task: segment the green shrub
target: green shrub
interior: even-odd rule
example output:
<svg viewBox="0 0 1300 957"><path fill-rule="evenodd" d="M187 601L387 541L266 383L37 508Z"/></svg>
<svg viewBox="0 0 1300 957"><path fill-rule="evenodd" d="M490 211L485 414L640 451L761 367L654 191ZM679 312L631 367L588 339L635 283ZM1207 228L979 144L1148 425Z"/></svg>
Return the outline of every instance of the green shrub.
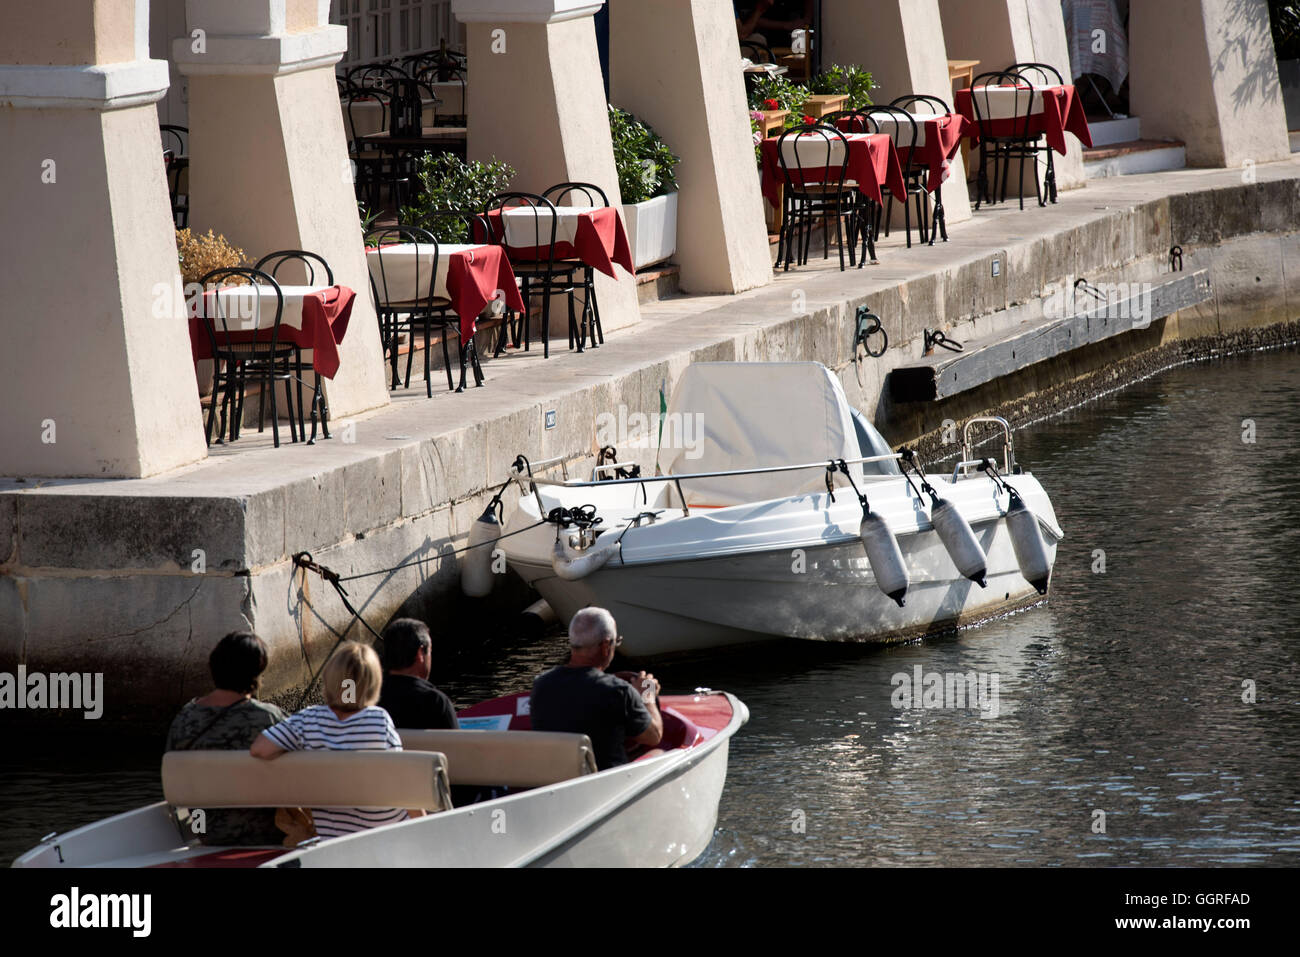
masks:
<svg viewBox="0 0 1300 957"><path fill-rule="evenodd" d="M680 160L650 127L626 112L610 105L609 120L614 156L622 201L629 204L640 202L676 191L675 167Z"/></svg>
<svg viewBox="0 0 1300 957"><path fill-rule="evenodd" d="M819 94L848 94L847 109L863 109L872 105L870 94L874 84L871 73L856 66L837 65L813 78L811 85L813 92Z"/></svg>
<svg viewBox="0 0 1300 957"><path fill-rule="evenodd" d="M400 219L404 223L429 229L440 243L463 243L471 241L467 225L460 221L434 219L433 213L456 211L481 212L492 196L507 191L517 172L505 162L493 159L487 162L463 160L451 153L422 155L417 166L418 187L411 203L402 210Z"/></svg>

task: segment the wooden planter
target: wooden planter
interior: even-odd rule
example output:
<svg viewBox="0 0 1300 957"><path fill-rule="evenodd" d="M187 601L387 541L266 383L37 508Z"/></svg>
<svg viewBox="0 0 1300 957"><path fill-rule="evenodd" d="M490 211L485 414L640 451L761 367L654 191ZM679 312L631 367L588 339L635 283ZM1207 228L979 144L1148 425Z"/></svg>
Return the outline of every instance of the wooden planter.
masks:
<svg viewBox="0 0 1300 957"><path fill-rule="evenodd" d="M768 138L780 135L784 127L785 121L789 114L790 110L776 110L774 111L761 111L763 116L760 127L763 138Z"/></svg>
<svg viewBox="0 0 1300 957"><path fill-rule="evenodd" d="M809 96L803 105L803 113L818 119L830 113L845 109L849 97L845 94L820 94Z"/></svg>

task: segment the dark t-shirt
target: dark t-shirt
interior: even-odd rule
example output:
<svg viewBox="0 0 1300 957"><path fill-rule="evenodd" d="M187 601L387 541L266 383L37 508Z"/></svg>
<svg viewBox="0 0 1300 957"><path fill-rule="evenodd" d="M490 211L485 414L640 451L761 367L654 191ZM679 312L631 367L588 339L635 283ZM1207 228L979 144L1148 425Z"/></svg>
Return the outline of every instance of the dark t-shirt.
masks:
<svg viewBox="0 0 1300 957"><path fill-rule="evenodd" d="M249 698L227 708L188 703L173 721L167 737L166 750L247 750L262 731L286 719L283 711L275 705ZM197 835L203 844L220 846L257 845L281 845L285 835L274 824L275 809L212 809L204 814L205 830ZM200 819L191 813L191 830L196 828Z"/></svg>
<svg viewBox="0 0 1300 957"><path fill-rule="evenodd" d="M637 736L651 726L652 719L640 695L628 682L595 668L573 668L561 666L544 673L535 680L530 703L531 724L534 730L588 734L591 741L599 770L604 770L628 762L623 739Z"/></svg>
<svg viewBox="0 0 1300 957"><path fill-rule="evenodd" d="M458 729L458 723L454 707L449 697L428 681L411 675L385 674L378 706L388 711L397 729Z"/></svg>

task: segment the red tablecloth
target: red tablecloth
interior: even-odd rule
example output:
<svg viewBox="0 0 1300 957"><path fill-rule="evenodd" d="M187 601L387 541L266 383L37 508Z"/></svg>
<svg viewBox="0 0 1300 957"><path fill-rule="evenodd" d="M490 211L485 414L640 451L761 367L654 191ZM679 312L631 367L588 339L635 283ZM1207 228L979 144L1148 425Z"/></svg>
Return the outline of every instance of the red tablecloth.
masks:
<svg viewBox="0 0 1300 957"><path fill-rule="evenodd" d="M520 313L526 310L519 292L515 276L503 246L485 245L472 250L448 254L447 277L446 281L448 297L460 320L461 340L466 341L475 334L477 318L486 306L496 298L498 290L503 293L506 307Z"/></svg>
<svg viewBox="0 0 1300 957"><path fill-rule="evenodd" d="M906 189L898 155L888 134L845 134L848 147L848 162L845 177L857 182L859 191L877 203L883 203L882 186L888 186L894 196L906 196ZM779 147L780 137L764 139L760 147L762 159L761 183L762 193L776 209L780 209L785 181L779 160ZM803 174L803 183L820 183L825 173L806 169ZM792 177L799 174L792 170Z"/></svg>
<svg viewBox="0 0 1300 957"><path fill-rule="evenodd" d="M1034 89L1036 93L1041 93L1042 110L1029 114L1027 132L1030 136L1045 135L1049 146L1061 155L1067 152L1065 132L1073 133L1086 147L1092 147L1092 142L1085 114L1079 97L1073 84ZM981 135L974 108L971 88L957 91L955 109L970 121L969 136L972 146L978 145ZM1007 119L986 120L993 136L1014 136L1023 120Z"/></svg>
<svg viewBox="0 0 1300 957"><path fill-rule="evenodd" d="M279 342L296 345L301 348L313 350L312 364L315 371L326 378L334 378L340 363L338 348L346 333L355 297L353 290L345 286L335 286L327 289L307 294L302 299L301 326L295 327L282 321L279 332ZM213 292L205 292L203 309L190 309L189 324L192 356L195 361L212 358L211 340L204 324L210 321L202 315L217 315L212 303ZM231 343L270 342L272 328L259 328L255 330L230 330L228 337ZM219 340L226 337L218 321L216 329Z"/></svg>
<svg viewBox="0 0 1300 957"><path fill-rule="evenodd" d="M622 266L628 273L635 273L630 247L618 210L612 206L580 209L572 242L557 239L554 249L555 260L576 259L615 279L614 265ZM517 261L539 261L549 259L546 247L524 247L506 243L508 258ZM490 226L497 241L502 241L503 230L498 211L494 210L489 213ZM543 226L540 235L549 236L549 226ZM572 207L558 207L566 215L572 212Z"/></svg>

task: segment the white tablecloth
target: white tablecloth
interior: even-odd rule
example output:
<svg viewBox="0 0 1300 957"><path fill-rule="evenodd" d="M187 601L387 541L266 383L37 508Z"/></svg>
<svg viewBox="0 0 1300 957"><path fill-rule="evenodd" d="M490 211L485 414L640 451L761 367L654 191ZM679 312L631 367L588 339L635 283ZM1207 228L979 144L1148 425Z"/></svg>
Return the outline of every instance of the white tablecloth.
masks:
<svg viewBox="0 0 1300 957"><path fill-rule="evenodd" d="M789 169L801 168L805 169L828 166L839 166L845 162L845 144L837 138L819 133L812 133L784 139L781 145L782 160ZM844 140L849 142L870 134L851 134L845 133Z"/></svg>
<svg viewBox="0 0 1300 957"><path fill-rule="evenodd" d="M976 106L978 116L982 116L986 119L1009 119L1025 113L1026 102L1029 102L1029 115L1042 113L1044 109L1042 90L1056 88L1052 85L1034 85L1031 92L1024 87L1002 86L988 87L986 108L985 88L978 87L971 90L972 99Z"/></svg>
<svg viewBox="0 0 1300 957"><path fill-rule="evenodd" d="M475 249L484 248L478 244L406 244L367 249L367 263L380 297L390 302L408 302L425 299L429 294L430 271L436 249L438 253L437 271L433 279L433 297L450 299L446 285L448 267L452 254L464 252L472 256Z"/></svg>
<svg viewBox="0 0 1300 957"><path fill-rule="evenodd" d="M219 333L223 328L221 317L225 318L225 328L231 331L247 331L271 328L274 324L276 305L276 294L272 287L263 285L253 286L227 286L216 292L217 303L208 309L209 317ZM333 288L326 285L302 286L280 285L283 296L282 327L301 328L303 300L307 294L324 291ZM199 315L201 297L196 296L187 304L191 315ZM205 295L202 301L211 299Z"/></svg>
<svg viewBox="0 0 1300 957"><path fill-rule="evenodd" d="M933 121L939 118L935 114L908 113L915 123L915 141L912 141L913 127L906 122L895 116L884 114L873 114L872 118L876 123L880 133L890 135L896 147L900 149L925 146L926 140L925 125L927 121Z"/></svg>
<svg viewBox="0 0 1300 957"><path fill-rule="evenodd" d="M520 207L505 210L502 214L507 245L528 248L548 244L551 240L551 211L543 207ZM590 207L561 206L556 208L556 225L555 242L573 243L581 214L590 211Z"/></svg>

